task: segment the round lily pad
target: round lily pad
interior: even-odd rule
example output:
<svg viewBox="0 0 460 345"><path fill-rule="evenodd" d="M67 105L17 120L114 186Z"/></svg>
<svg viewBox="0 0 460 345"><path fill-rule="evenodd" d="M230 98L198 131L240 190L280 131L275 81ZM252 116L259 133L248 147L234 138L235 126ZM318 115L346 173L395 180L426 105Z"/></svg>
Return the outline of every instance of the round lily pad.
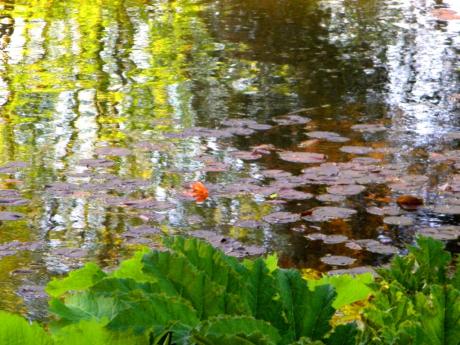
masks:
<svg viewBox="0 0 460 345"><path fill-rule="evenodd" d="M277 193L279 198L290 200L307 200L312 198L313 194L292 189L282 189Z"/></svg>
<svg viewBox="0 0 460 345"><path fill-rule="evenodd" d="M246 151L235 151L230 154L234 157L242 160L246 160L248 161L260 159L262 156L262 155L256 152Z"/></svg>
<svg viewBox="0 0 460 345"><path fill-rule="evenodd" d="M388 255L396 254L399 252L398 248L393 246L379 243L378 244L374 244L366 247L367 251L374 253Z"/></svg>
<svg viewBox="0 0 460 345"><path fill-rule="evenodd" d="M352 264L357 260L346 256L342 256L330 255L329 256L325 256L321 258L320 257L320 261L326 264L333 266L347 266Z"/></svg>
<svg viewBox="0 0 460 345"><path fill-rule="evenodd" d="M277 123L279 125L294 125L305 124L311 121L311 119L297 115L291 114L292 115L287 114L289 115L285 115L274 118L273 121Z"/></svg>
<svg viewBox="0 0 460 345"><path fill-rule="evenodd" d="M373 206L366 209L367 212L374 215L383 216L395 216L400 215L401 211L398 207L393 206L389 206L381 207L381 208Z"/></svg>
<svg viewBox="0 0 460 345"><path fill-rule="evenodd" d="M333 194L323 194L316 196L316 199L323 202L341 202L345 200L346 199L345 196L341 195Z"/></svg>
<svg viewBox="0 0 460 345"><path fill-rule="evenodd" d="M327 188L328 193L333 194L345 196L349 196L356 195L360 193L366 189L367 188L361 185L351 184L349 185L338 185L330 187Z"/></svg>
<svg viewBox="0 0 460 345"><path fill-rule="evenodd" d="M0 212L0 221L10 221L19 220L25 217L24 216L22 213L12 212L2 211L4 212Z"/></svg>
<svg viewBox="0 0 460 345"><path fill-rule="evenodd" d="M313 131L313 132L306 133L308 137L316 139L320 139L329 141L334 142L346 142L350 140L349 138L344 137L337 133L325 131Z"/></svg>
<svg viewBox="0 0 460 345"><path fill-rule="evenodd" d="M289 162L300 163L321 163L325 161L326 157L324 154L315 153L307 152L300 152L286 151L284 152L280 152L279 155L281 159Z"/></svg>
<svg viewBox="0 0 460 345"><path fill-rule="evenodd" d="M123 156L127 156L131 154L130 150L126 148L114 147L103 147L95 149L95 153L101 156L117 156L121 157Z"/></svg>
<svg viewBox="0 0 460 345"><path fill-rule="evenodd" d="M433 212L442 214L455 215L459 215L460 213L460 205L439 205L432 208Z"/></svg>
<svg viewBox="0 0 460 345"><path fill-rule="evenodd" d="M447 226L442 226L434 228L428 227L417 230L419 234L425 236L440 240L455 240L459 238L460 236L460 226L446 225Z"/></svg>
<svg viewBox="0 0 460 345"><path fill-rule="evenodd" d="M352 209L339 207L324 206L322 207L317 207L311 210L311 214L304 219L317 222L328 221L334 219L340 219L347 218L357 213L357 211Z"/></svg>
<svg viewBox="0 0 460 345"><path fill-rule="evenodd" d="M340 148L340 151L347 153L360 155L363 154L368 154L374 151L374 149L369 147L359 146L344 146Z"/></svg>
<svg viewBox="0 0 460 345"><path fill-rule="evenodd" d="M263 217L263 220L268 223L274 224L278 224L289 223L295 222L301 219L299 214L288 212L275 212L270 214Z"/></svg>
<svg viewBox="0 0 460 345"><path fill-rule="evenodd" d="M380 124L359 124L351 127L352 130L360 132L374 133L383 131L387 130L387 128Z"/></svg>
<svg viewBox="0 0 460 345"><path fill-rule="evenodd" d="M383 221L385 224L394 225L405 226L412 225L414 222L412 218L405 216L390 216L384 218Z"/></svg>

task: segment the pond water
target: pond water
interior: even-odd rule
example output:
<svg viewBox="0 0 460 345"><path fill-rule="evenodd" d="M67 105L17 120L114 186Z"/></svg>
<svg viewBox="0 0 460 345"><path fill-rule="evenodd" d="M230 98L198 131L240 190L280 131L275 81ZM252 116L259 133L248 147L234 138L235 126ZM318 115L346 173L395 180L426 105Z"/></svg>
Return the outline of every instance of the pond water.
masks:
<svg viewBox="0 0 460 345"><path fill-rule="evenodd" d="M458 251L460 208L460 95L459 91L460 5L454 1L388 0L223 0L217 1L89 0L0 1L0 308L29 314L33 319L45 317L46 301L42 288L53 275L64 274L90 260L110 268L142 245L156 247L161 232L190 234L207 238L234 256L276 251L282 265L326 271L382 265L420 232L448 240L449 249ZM209 198L200 203L184 193L190 183L201 181L209 190ZM397 206L395 199L404 194L423 199L424 205L411 212Z"/></svg>

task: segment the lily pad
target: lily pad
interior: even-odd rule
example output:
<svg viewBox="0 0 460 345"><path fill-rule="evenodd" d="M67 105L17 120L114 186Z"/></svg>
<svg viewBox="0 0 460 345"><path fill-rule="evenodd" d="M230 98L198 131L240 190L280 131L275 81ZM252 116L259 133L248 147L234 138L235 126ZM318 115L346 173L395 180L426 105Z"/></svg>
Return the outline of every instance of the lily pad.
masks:
<svg viewBox="0 0 460 345"><path fill-rule="evenodd" d="M96 154L102 156L116 156L120 157L127 156L131 154L130 150L126 148L114 147L100 147L102 148L97 148L95 151Z"/></svg>
<svg viewBox="0 0 460 345"><path fill-rule="evenodd" d="M338 185L330 187L327 188L328 193L333 194L345 196L350 196L359 194L367 188L361 185L351 184L349 185Z"/></svg>
<svg viewBox="0 0 460 345"><path fill-rule="evenodd" d="M290 200L307 200L312 198L313 194L292 189L282 189L277 193L279 198Z"/></svg>
<svg viewBox="0 0 460 345"><path fill-rule="evenodd" d="M252 229L262 228L262 224L260 221L248 219L249 220L240 220L236 221L233 225L237 227Z"/></svg>
<svg viewBox="0 0 460 345"><path fill-rule="evenodd" d="M232 156L238 159L250 161L253 160L257 160L261 158L262 158L262 154L252 151L235 151L231 153Z"/></svg>
<svg viewBox="0 0 460 345"><path fill-rule="evenodd" d="M391 216L383 218L383 222L386 224L392 225L407 226L411 225L415 222L414 221L412 218L405 216Z"/></svg>
<svg viewBox="0 0 460 345"><path fill-rule="evenodd" d="M418 234L440 240L457 240L460 236L460 226L446 225L438 227L434 228L430 227L423 228L418 230Z"/></svg>
<svg viewBox="0 0 460 345"><path fill-rule="evenodd" d="M364 154L368 154L374 151L374 149L369 147L359 146L342 146L340 149L340 151L347 153L360 155Z"/></svg>
<svg viewBox="0 0 460 345"><path fill-rule="evenodd" d="M343 235L328 235L320 233L313 233L305 236L307 238L311 240L320 240L324 242L326 244L337 244L346 242L349 238Z"/></svg>
<svg viewBox="0 0 460 345"><path fill-rule="evenodd" d="M329 255L330 256L325 256L321 258L320 257L320 261L326 264L333 266L347 266L353 264L356 260L356 259L345 256Z"/></svg>
<svg viewBox="0 0 460 345"><path fill-rule="evenodd" d="M346 198L346 197L342 195L332 194L323 194L316 196L316 199L323 202L341 202L345 200Z"/></svg>
<svg viewBox="0 0 460 345"><path fill-rule="evenodd" d="M259 255L265 253L265 248L257 246L251 245L246 246L239 242L231 238L226 237L208 230L196 230L188 233L192 236L204 239L217 248L221 249L228 255L237 257L241 257Z"/></svg>
<svg viewBox="0 0 460 345"><path fill-rule="evenodd" d="M271 224L278 224L291 223L299 221L301 218L299 214L288 212L275 212L263 217L264 221Z"/></svg>
<svg viewBox="0 0 460 345"><path fill-rule="evenodd" d="M282 160L290 162L299 163L321 163L325 161L326 157L324 154L315 153L307 152L300 152L286 151L284 152L280 152L279 155Z"/></svg>
<svg viewBox="0 0 460 345"><path fill-rule="evenodd" d="M367 251L374 253L386 255L391 255L396 254L400 251L399 250L397 247L389 245L379 243L377 244L370 245L366 247Z"/></svg>
<svg viewBox="0 0 460 345"><path fill-rule="evenodd" d="M308 131L307 136L311 138L318 139L326 140L332 142L346 142L350 140L349 138L344 137L337 133L325 131L312 131L314 132L309 132Z"/></svg>
<svg viewBox="0 0 460 345"><path fill-rule="evenodd" d="M459 215L460 213L460 205L439 205L432 208L433 212L442 214L455 215Z"/></svg>
<svg viewBox="0 0 460 345"><path fill-rule="evenodd" d="M318 222L327 221L335 219L342 219L350 217L358 212L352 209L339 207L324 206L320 207L317 207L311 210L311 215L303 218L311 221Z"/></svg>
<svg viewBox="0 0 460 345"><path fill-rule="evenodd" d="M311 121L311 119L297 115L292 114L292 115L287 114L289 115L285 115L274 118L273 121L277 123L279 125L294 125L305 124Z"/></svg>
<svg viewBox="0 0 460 345"><path fill-rule="evenodd" d="M387 129L387 128L380 124L359 124L351 127L352 130L360 132L375 133L388 130Z"/></svg>
<svg viewBox="0 0 460 345"><path fill-rule="evenodd" d="M367 212L374 215L383 216L397 216L401 214L401 210L398 207L392 206L377 207L373 206L366 209Z"/></svg>
<svg viewBox="0 0 460 345"><path fill-rule="evenodd" d="M10 221L19 220L24 218L24 214L15 212L11 212L3 211L4 212L0 212L0 221Z"/></svg>
<svg viewBox="0 0 460 345"><path fill-rule="evenodd" d="M267 170L262 170L261 173L264 177L268 178L279 179L284 179L284 178L292 176L293 175L289 172L283 170L275 169L269 169Z"/></svg>
<svg viewBox="0 0 460 345"><path fill-rule="evenodd" d="M114 165L115 163L116 162L106 159L83 159L77 162L78 165L83 166L95 168L100 167L110 167Z"/></svg>

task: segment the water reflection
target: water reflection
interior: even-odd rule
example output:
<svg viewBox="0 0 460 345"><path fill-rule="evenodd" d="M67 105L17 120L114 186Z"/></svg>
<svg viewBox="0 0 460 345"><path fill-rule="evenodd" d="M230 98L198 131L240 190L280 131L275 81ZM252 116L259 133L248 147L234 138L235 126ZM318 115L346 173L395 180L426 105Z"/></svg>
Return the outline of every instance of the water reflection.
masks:
<svg viewBox="0 0 460 345"><path fill-rule="evenodd" d="M338 220L322 224L304 222L273 225L261 220L274 210L300 212L326 203L314 199L289 201L280 205L276 190L264 189L266 169L282 169L298 175L306 166L279 160L275 150L256 162L237 159L233 151L272 143L277 149L326 153L330 162L346 162L353 157L338 150L344 144L325 142L305 143L307 130L335 131L351 139L346 145L367 145L376 149L372 156L414 173L440 174L424 160L429 152L444 149L443 134L455 128L458 112L453 94L458 93L458 22L436 20L430 13L436 4L422 1L288 1L139 1L36 1L0 2L0 163L27 161L28 166L1 173L1 189L17 189L30 202L24 206L1 206L7 211L23 212L26 220L2 222L0 242L37 240L42 246L40 250L19 252L1 259L3 296L0 307L11 309L27 307L34 316L43 317L43 305L29 296L22 305L16 292L21 285L43 285L50 275L64 273L90 259L110 267L140 244L157 245L155 235L136 240L126 235L141 225L155 226L168 234L207 229L278 252L284 265L331 270L318 259L325 254L351 255L357 259L355 266L384 263L389 257L306 239L305 234L317 232L346 235L350 239L388 238L395 246L412 240L415 226L408 229L383 225L381 217L369 216L364 209L392 192L384 185L371 185L365 194L347 198L337 205L358 209L358 215L349 220ZM197 136L186 132L199 126L216 129L228 118L244 118L275 126L271 129L239 135L215 132ZM216 197L198 205L182 196L182 191L187 182L204 180ZM271 120L276 116L306 107L300 114L313 120L305 125L278 126ZM379 121L391 130L375 135L350 132L350 125ZM325 193L326 185L304 184L297 188L315 195ZM428 201L436 195L431 182L418 186ZM416 225L443 222L428 215L416 214ZM127 148L126 152L100 154L102 148ZM258 224L254 227L237 225L249 220ZM391 155L376 150L394 147ZM229 193L228 188L240 188L243 193ZM28 273L9 274L24 267ZM216 196L225 189L231 196Z"/></svg>

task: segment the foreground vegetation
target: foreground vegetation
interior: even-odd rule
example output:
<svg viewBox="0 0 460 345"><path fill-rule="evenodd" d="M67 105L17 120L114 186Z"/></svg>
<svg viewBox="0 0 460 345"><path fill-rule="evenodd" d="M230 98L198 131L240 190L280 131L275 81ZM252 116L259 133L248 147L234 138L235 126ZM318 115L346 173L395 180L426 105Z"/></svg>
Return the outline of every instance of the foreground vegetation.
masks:
<svg viewBox="0 0 460 345"><path fill-rule="evenodd" d="M57 319L48 325L30 324L21 317L4 312L0 312L0 344L92 344L157 344L217 344L221 345L254 344L324 344L328 345L369 344L445 344L454 345L460 343L460 271L452 268L452 256L444 250L441 242L421 237L406 257L394 257L390 268L379 271L380 278L373 280L370 275L325 277L314 281L305 280L297 270L278 268L275 256L262 259L238 261L200 240L174 237L164 239L165 251L144 251L123 262L117 270L107 273L91 263L61 279L55 279L48 284L47 292L51 297L49 310ZM337 318L337 308L342 310L351 304L362 300L366 301L355 321L346 323L346 319Z"/></svg>

